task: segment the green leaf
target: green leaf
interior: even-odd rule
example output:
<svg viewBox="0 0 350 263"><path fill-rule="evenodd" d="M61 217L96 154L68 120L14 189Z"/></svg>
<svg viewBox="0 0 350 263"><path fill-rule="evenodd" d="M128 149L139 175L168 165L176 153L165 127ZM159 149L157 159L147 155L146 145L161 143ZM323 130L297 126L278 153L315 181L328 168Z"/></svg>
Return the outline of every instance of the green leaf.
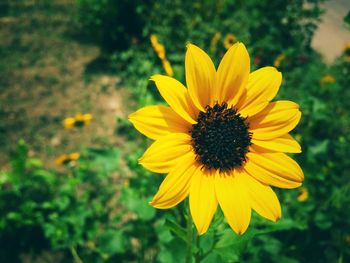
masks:
<svg viewBox="0 0 350 263"><path fill-rule="evenodd" d="M108 229L99 237L98 242L98 247L97 249L102 253L111 255L117 253L121 253L125 252L126 248L126 238L121 231L116 230L112 229Z"/></svg>
<svg viewBox="0 0 350 263"><path fill-rule="evenodd" d="M123 189L121 201L125 204L128 209L129 210L133 212L142 220L148 221L149 220L153 219L156 213L156 211L153 207L149 205L147 199L143 197L140 197L138 192L137 189L127 188L128 189Z"/></svg>
<svg viewBox="0 0 350 263"><path fill-rule="evenodd" d="M30 169L37 168L41 168L43 167L43 163L40 159L36 158L31 158L29 159L28 159L26 164L26 168Z"/></svg>
<svg viewBox="0 0 350 263"><path fill-rule="evenodd" d="M222 257L218 254L214 252L211 253L200 262L205 263L214 263L212 262L219 263L224 263L228 261L223 261Z"/></svg>
<svg viewBox="0 0 350 263"><path fill-rule="evenodd" d="M156 210L148 204L147 200L143 199L141 199L136 202L135 210L134 211L138 216L141 220L143 220L147 221L153 219L156 213Z"/></svg>
<svg viewBox="0 0 350 263"><path fill-rule="evenodd" d="M166 218L165 225L165 226L169 228L171 232L172 232L178 237L186 243L187 243L187 234L186 229L185 229L175 222L171 220L167 219Z"/></svg>
<svg viewBox="0 0 350 263"><path fill-rule="evenodd" d="M329 217L328 217L321 211L320 211L316 213L315 218L315 222L318 227L322 229L327 229L331 227L332 226L332 222L331 222Z"/></svg>
<svg viewBox="0 0 350 263"><path fill-rule="evenodd" d="M178 239L174 239L169 243L160 247L160 251L158 255L158 261L162 263L174 263L185 262L186 252L186 246L183 242L179 242Z"/></svg>
<svg viewBox="0 0 350 263"><path fill-rule="evenodd" d="M221 236L219 240L215 245L214 251L218 253L222 258L226 262L234 262L238 260L240 256L246 249L249 243L255 236L260 235L269 234L275 232L293 229L299 229L301 230L306 228L306 226L298 224L294 221L290 219L284 219L274 223L266 223L263 229L249 229L247 232L240 236L235 234L231 229L226 229Z"/></svg>
<svg viewBox="0 0 350 263"><path fill-rule="evenodd" d="M88 152L88 156L93 160L89 160L91 163L92 167L93 167L106 174L107 174L118 169L119 165L119 150L115 148L99 149L93 148L95 149L90 148Z"/></svg>
<svg viewBox="0 0 350 263"><path fill-rule="evenodd" d="M162 218L158 224L156 224L156 229L155 227L157 234L158 238L161 243L166 243L170 242L174 238L170 231L169 226L168 228L165 224L165 220L163 219Z"/></svg>

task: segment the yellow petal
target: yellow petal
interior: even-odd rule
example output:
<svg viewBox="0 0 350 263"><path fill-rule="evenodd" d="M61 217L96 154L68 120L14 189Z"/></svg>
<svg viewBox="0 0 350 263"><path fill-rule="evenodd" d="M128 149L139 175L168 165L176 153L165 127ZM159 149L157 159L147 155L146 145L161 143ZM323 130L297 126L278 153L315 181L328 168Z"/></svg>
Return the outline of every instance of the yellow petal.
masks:
<svg viewBox="0 0 350 263"><path fill-rule="evenodd" d="M74 153L70 153L68 156L68 159L72 161L75 161L79 159L80 157L80 153L76 152L72 152Z"/></svg>
<svg viewBox="0 0 350 263"><path fill-rule="evenodd" d="M192 124L195 124L196 115L195 108L187 90L180 82L173 78L167 76L159 75L155 75L150 78L152 79L155 83L161 95L174 111L178 114L185 120Z"/></svg>
<svg viewBox="0 0 350 263"><path fill-rule="evenodd" d="M253 139L266 140L282 136L290 131L295 128L298 123L300 119L301 115L298 104L290 101L277 101L271 103L262 111L258 114L248 119L250 130L253 134Z"/></svg>
<svg viewBox="0 0 350 263"><path fill-rule="evenodd" d="M198 235L204 234L207 230L209 226L216 211L218 202L215 194L214 181L214 173L200 169L198 169L194 175L192 179L190 190L189 202L191 214L195 225L197 229Z"/></svg>
<svg viewBox="0 0 350 263"><path fill-rule="evenodd" d="M173 133L160 138L155 141L146 151L139 161L145 168L151 171L158 173L167 173L171 171L174 166L176 166L181 156L189 152L192 152L191 139L190 135L182 133Z"/></svg>
<svg viewBox="0 0 350 263"><path fill-rule="evenodd" d="M247 107L243 109L238 110L239 113L244 117L249 117L253 116L261 111L268 106L269 102L262 102L258 104L252 104Z"/></svg>
<svg viewBox="0 0 350 263"><path fill-rule="evenodd" d="M170 108L165 106L149 106L142 108L129 115L129 119L137 130L148 137L155 140L170 133L175 133L179 132L183 133L187 133L190 128L190 124L184 120Z"/></svg>
<svg viewBox="0 0 350 263"><path fill-rule="evenodd" d="M237 107L240 111L244 111L247 116L252 116L259 112L256 110L260 109L255 105L263 105L267 106L268 102L272 100L276 95L278 91L282 81L282 74L273 67L265 67L252 72L249 76L247 87L245 91L242 95L241 99ZM261 111L264 107L260 107Z"/></svg>
<svg viewBox="0 0 350 263"><path fill-rule="evenodd" d="M256 179L266 184L282 188L295 188L300 186L304 178L303 172L297 163L292 159L285 154L281 153L264 153L248 152L247 157L248 161L244 165L243 169Z"/></svg>
<svg viewBox="0 0 350 263"><path fill-rule="evenodd" d="M74 127L76 120L75 122L75 118L70 117L65 119L64 120L63 122L64 128L69 129Z"/></svg>
<svg viewBox="0 0 350 263"><path fill-rule="evenodd" d="M199 168L192 153L188 153L179 159L178 163L170 173L166 177L161 184L157 193L154 197L150 204L156 208L163 209L171 208L181 202L189 193L191 179L194 174Z"/></svg>
<svg viewBox="0 0 350 263"><path fill-rule="evenodd" d="M250 70L250 60L249 55L243 43L237 43L230 48L226 53L222 59L219 66L217 73L217 82L216 87L218 94L218 99L219 103L226 102L230 105L236 105L239 100L241 95L244 90L247 83Z"/></svg>
<svg viewBox="0 0 350 263"><path fill-rule="evenodd" d="M204 111L207 105L213 106L214 104L215 84L216 71L213 63L209 56L201 49L193 44L189 44L187 47L186 57L185 58L186 80L188 91L190 95L192 100L199 110Z"/></svg>
<svg viewBox="0 0 350 263"><path fill-rule="evenodd" d="M268 140L264 140L252 139L252 142L254 146L258 146L259 151L272 152L280 152L295 153L299 153L301 152L301 148L299 144L291 135L287 134L284 134L286 135Z"/></svg>
<svg viewBox="0 0 350 263"><path fill-rule="evenodd" d="M245 174L242 178L246 186L247 191L249 196L250 196L251 206L257 213L266 218L274 222L281 218L281 207L278 199L271 187L260 182L255 179L248 174Z"/></svg>
<svg viewBox="0 0 350 263"><path fill-rule="evenodd" d="M247 176L238 170L234 170L234 172L228 175L223 173L217 174L215 178L215 191L221 208L231 228L238 234L243 234L249 226L251 215L251 209L250 200L246 190L242 176Z"/></svg>

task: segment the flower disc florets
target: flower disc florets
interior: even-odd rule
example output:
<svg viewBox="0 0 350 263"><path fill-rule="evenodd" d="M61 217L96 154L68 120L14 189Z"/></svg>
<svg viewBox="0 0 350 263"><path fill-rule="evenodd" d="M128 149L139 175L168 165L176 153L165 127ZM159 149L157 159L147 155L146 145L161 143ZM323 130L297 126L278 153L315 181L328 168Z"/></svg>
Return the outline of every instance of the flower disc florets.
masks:
<svg viewBox="0 0 350 263"><path fill-rule="evenodd" d="M228 108L227 102L221 104L216 103L213 107L206 105L205 112L200 112L198 116L197 123L193 125L190 131L192 138L192 145L198 161L207 169L219 169L222 171L226 171L241 166L246 160L246 154L251 143L251 138L252 134L248 130L249 126L245 118L244 118L232 107Z"/></svg>

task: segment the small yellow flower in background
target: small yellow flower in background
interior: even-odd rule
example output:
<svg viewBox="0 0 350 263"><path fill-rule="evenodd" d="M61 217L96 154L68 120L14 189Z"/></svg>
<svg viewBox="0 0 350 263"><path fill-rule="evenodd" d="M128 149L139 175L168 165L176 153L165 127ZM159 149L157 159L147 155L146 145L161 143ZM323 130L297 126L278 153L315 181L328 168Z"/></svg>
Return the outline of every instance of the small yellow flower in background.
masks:
<svg viewBox="0 0 350 263"><path fill-rule="evenodd" d="M216 32L211 40L210 49L211 53L215 53L217 46L218 43L221 37L221 33L220 32Z"/></svg>
<svg viewBox="0 0 350 263"><path fill-rule="evenodd" d="M162 60L164 60L166 58L165 49L164 45L160 44L156 35L152 34L150 37L150 41L153 48L158 57Z"/></svg>
<svg viewBox="0 0 350 263"><path fill-rule="evenodd" d="M157 44L154 48L155 51L160 59L163 60L166 58L165 53L165 49L164 45L161 44Z"/></svg>
<svg viewBox="0 0 350 263"><path fill-rule="evenodd" d="M78 160L80 158L80 154L77 152L72 152L74 153L60 155L60 156L56 158L54 162L58 166L69 164L70 162Z"/></svg>
<svg viewBox="0 0 350 263"><path fill-rule="evenodd" d="M75 127L89 126L93 117L92 114L88 113L86 114L78 113L74 116L76 117L71 117L64 119L63 124L66 129L69 129Z"/></svg>
<svg viewBox="0 0 350 263"><path fill-rule="evenodd" d="M284 100L271 102L278 92L282 81L282 74L272 67L264 67L250 73L250 59L246 47L240 42L230 48L223 57L217 70L209 56L200 48L192 44L188 44L185 59L185 72L187 87L175 79L165 75L155 75L151 77L168 106L147 106L129 115L129 119L137 130L151 139L155 140L140 159L139 163L152 172L167 174L150 204L158 209L170 209L189 197L189 209L199 235L206 233L219 204L232 230L239 234L244 234L250 223L252 209L262 216L272 221L278 220L281 216L281 207L277 196L271 187L294 188L301 186L304 177L301 167L285 153L301 153L301 147L289 133L299 122L301 115L298 104Z"/></svg>
<svg viewBox="0 0 350 263"><path fill-rule="evenodd" d="M57 166L58 166L68 163L68 155L66 154L62 154L64 155L61 155L54 160L56 161L54 161Z"/></svg>
<svg viewBox="0 0 350 263"><path fill-rule="evenodd" d="M299 202L304 202L308 199L309 195L308 189L305 187L303 187L299 189L299 193L297 198Z"/></svg>
<svg viewBox="0 0 350 263"><path fill-rule="evenodd" d="M162 62L163 67L167 75L171 77L173 76L173 70L170 63L167 59L163 59Z"/></svg>
<svg viewBox="0 0 350 263"><path fill-rule="evenodd" d="M152 34L150 37L150 40L151 44L153 47L157 45L158 43L158 39L156 35Z"/></svg>
<svg viewBox="0 0 350 263"><path fill-rule="evenodd" d="M155 52L159 58L162 62L163 69L164 69L167 75L172 77L173 75L173 70L169 61L166 57L166 53L164 45L163 45L158 42L158 37L157 39L156 35L152 34L150 37L150 41Z"/></svg>
<svg viewBox="0 0 350 263"><path fill-rule="evenodd" d="M69 129L74 127L75 123L75 118L70 117L65 119L64 118L63 124L66 129Z"/></svg>
<svg viewBox="0 0 350 263"><path fill-rule="evenodd" d="M282 54L278 55L274 62L274 66L277 68L280 67L281 63L285 60L286 56L283 52Z"/></svg>
<svg viewBox="0 0 350 263"><path fill-rule="evenodd" d="M75 117L75 126L79 127L82 126L86 126L90 125L92 118L92 114L87 114L77 113Z"/></svg>
<svg viewBox="0 0 350 263"><path fill-rule="evenodd" d="M323 86L327 84L331 84L336 82L336 81L335 77L329 74L325 75L321 78L320 83L321 86Z"/></svg>
<svg viewBox="0 0 350 263"><path fill-rule="evenodd" d="M80 153L76 152L72 152L74 153L70 153L68 156L71 161L75 161L79 159L80 157Z"/></svg>
<svg viewBox="0 0 350 263"><path fill-rule="evenodd" d="M236 40L236 36L233 34L227 34L224 39L224 46L227 50L228 49L234 44L235 44Z"/></svg>

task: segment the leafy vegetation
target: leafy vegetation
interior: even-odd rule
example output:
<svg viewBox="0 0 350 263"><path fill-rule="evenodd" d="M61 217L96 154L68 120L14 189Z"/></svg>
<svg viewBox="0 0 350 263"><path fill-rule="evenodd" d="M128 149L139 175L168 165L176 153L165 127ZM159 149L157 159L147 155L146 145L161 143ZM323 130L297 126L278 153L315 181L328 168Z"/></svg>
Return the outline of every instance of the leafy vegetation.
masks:
<svg viewBox="0 0 350 263"><path fill-rule="evenodd" d="M198 239L193 229L193 251L202 262L347 262L350 258L350 237L349 204L350 184L348 179L350 131L350 101L349 80L350 63L346 52L331 65L324 64L320 55L310 47L311 39L323 13L318 0L278 1L186 1L182 0L149 1L77 0L73 17L76 22L75 29L85 34L85 38L99 45L103 51L102 56L107 57L113 69L122 79L122 84L130 91L134 109L146 105L163 103L153 84L147 80L151 75L166 72L149 39L153 33L164 47L174 73L174 77L184 82L184 56L186 44L192 42L210 53L216 64L226 50L224 43L227 34L233 34L236 40L244 42L248 48L252 59L251 64L253 69L268 65L275 65L283 74L284 79L278 98L294 100L300 104L303 115L301 123L293 133L302 146L303 153L295 156L305 173L304 188L278 192L283 210L282 219L276 223L270 223L253 214L251 229L242 236L237 236L224 223L223 214L219 210L207 234ZM68 262L185 262L187 239L186 224L188 211L186 203L167 211L153 209L148 203L156 192L163 176L148 172L138 164L138 159L150 142L134 130L127 119L119 118L115 135L123 140L124 146L120 148L110 145L102 148L88 147L81 153L79 158L68 162L62 167L49 168L42 160L30 156L29 150L32 146L20 140L10 159L10 168L2 171L0 177L0 262L20 262L22 254L31 254L34 261L44 251L55 251L61 253L57 261Z"/></svg>

